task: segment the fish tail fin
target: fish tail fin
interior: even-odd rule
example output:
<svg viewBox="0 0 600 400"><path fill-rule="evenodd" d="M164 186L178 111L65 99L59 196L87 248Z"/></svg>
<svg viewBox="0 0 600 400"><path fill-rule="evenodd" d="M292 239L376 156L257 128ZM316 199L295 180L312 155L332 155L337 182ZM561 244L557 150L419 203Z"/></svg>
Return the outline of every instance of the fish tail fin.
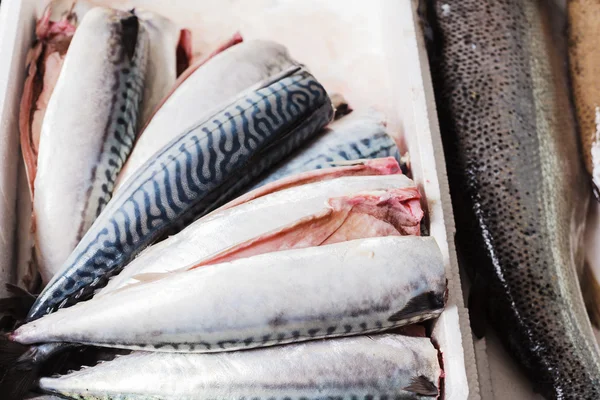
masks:
<svg viewBox="0 0 600 400"><path fill-rule="evenodd" d="M24 320L36 300L36 296L21 288L15 285L7 283L6 288L11 297L4 298L0 299L0 314L6 314L10 315L17 320Z"/></svg>
<svg viewBox="0 0 600 400"><path fill-rule="evenodd" d="M37 380L39 368L39 364L34 358L35 352L32 352L30 346L23 345L11 340L4 335L0 339L0 391L3 399L12 400L23 399L27 392L31 391Z"/></svg>
<svg viewBox="0 0 600 400"><path fill-rule="evenodd" d="M580 280L581 289L590 320L596 328L600 329L600 284L592 269L589 264L586 263Z"/></svg>

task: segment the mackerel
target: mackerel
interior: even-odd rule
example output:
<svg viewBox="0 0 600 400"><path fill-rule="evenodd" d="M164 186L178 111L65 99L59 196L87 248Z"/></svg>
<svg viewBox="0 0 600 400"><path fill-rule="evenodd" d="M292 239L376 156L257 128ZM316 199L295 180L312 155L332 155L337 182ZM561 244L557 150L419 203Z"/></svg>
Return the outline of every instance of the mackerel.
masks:
<svg viewBox="0 0 600 400"><path fill-rule="evenodd" d="M328 337L354 335L380 331L437 317L445 307L446 281L441 253L433 237L391 236L355 240L323 246L274 252L173 274L163 279L127 288L62 309L20 327L9 335L9 340L24 345L65 342L137 350L143 349L164 352L212 352L247 349Z"/></svg>
<svg viewBox="0 0 600 400"><path fill-rule="evenodd" d="M53 92L69 46L76 28L74 24L76 19L75 15L70 11L58 22L51 20L52 8L52 3L49 3L42 16L36 23L36 41L27 54L27 76L25 80L20 106L19 120L20 142L27 176L30 195L33 195L33 190L37 167L37 161L42 124L48 103Z"/></svg>
<svg viewBox="0 0 600 400"><path fill-rule="evenodd" d="M75 249L60 271L42 292L31 309L28 317L30 321L87 296L105 285L109 277L118 273L136 254L168 231L188 220L199 217L222 204L267 168L287 155L329 122L333 115L332 105L325 90L310 74L300 67L294 67L262 84L260 88L246 92L219 111L185 131L144 164L112 200Z"/></svg>
<svg viewBox="0 0 600 400"><path fill-rule="evenodd" d="M294 187L261 197L234 207L220 209L197 221L179 233L148 248L124 268L97 296L103 296L117 289L139 282L143 275L170 272L186 268L191 265L200 266L278 250L316 246L355 238L394 235L418 234L420 221L423 215L419 200L419 193L414 183L404 175L384 175L380 176L350 176Z"/></svg>
<svg viewBox="0 0 600 400"><path fill-rule="evenodd" d="M43 278L46 282L56 273L110 199L114 181L131 147L137 126L137 117L142 97L148 49L148 35L135 14L103 8L96 8L86 13L71 42L42 123L36 178L34 184L34 207L37 249Z"/></svg>
<svg viewBox="0 0 600 400"><path fill-rule="evenodd" d="M438 360L438 352L429 339L389 334L317 341L265 349L211 354L175 354L139 352L55 378L41 378L39 386L43 391L73 398L100 399L179 399L198 400L256 398L266 399L379 398L387 398L400 400L434 398L440 394L440 383L443 373Z"/></svg>
<svg viewBox="0 0 600 400"><path fill-rule="evenodd" d="M256 188L289 175L312 170L337 166L348 161L388 157L393 157L400 163L400 155L396 144L386 129L385 117L379 112L375 110L368 110L364 112L354 112L336 121L324 128L320 134L299 149L273 169L260 181L253 186Z"/></svg>
<svg viewBox="0 0 600 400"><path fill-rule="evenodd" d="M218 107L248 88L297 64L290 57L285 47L277 43L257 40L237 44L217 54L190 74L163 103L141 134L131 155L119 177L118 187L133 175L147 160L179 134L213 112Z"/></svg>

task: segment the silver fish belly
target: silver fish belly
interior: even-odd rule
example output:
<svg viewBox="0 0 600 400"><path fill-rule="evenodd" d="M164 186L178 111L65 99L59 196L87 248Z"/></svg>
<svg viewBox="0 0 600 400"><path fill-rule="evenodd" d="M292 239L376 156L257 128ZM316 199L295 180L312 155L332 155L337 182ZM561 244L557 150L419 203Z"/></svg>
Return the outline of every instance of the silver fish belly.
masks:
<svg viewBox="0 0 600 400"><path fill-rule="evenodd" d="M115 179L131 149L137 128L137 118L142 98L148 48L148 35L136 16L130 13L102 8L95 8L86 14L73 38L43 120L35 182L34 208L37 244L43 277L47 281L56 273L111 198Z"/></svg>
<svg viewBox="0 0 600 400"><path fill-rule="evenodd" d="M204 121L192 127L170 143L143 166L114 198L71 254L61 270L38 297L28 316L30 321L80 298L105 285L107 279L120 271L132 257L171 228L189 218L199 217L222 204L267 168L282 159L330 121L333 114L331 103L325 90L310 74L300 67L295 67L266 83L261 89L249 91Z"/></svg>
<svg viewBox="0 0 600 400"><path fill-rule="evenodd" d="M416 190L415 183L403 175L344 177L295 187L270 194L232 208L220 209L205 217L200 219L177 234L148 248L124 268L120 274L113 278L97 296L103 296L115 290L140 282L135 278L141 274L172 272L216 256L225 251L230 251L245 244L251 245L254 240L270 233L279 234L287 227L293 227L300 221L313 220L330 209L326 202L331 198L350 195L367 191L394 189ZM312 244L307 238L289 243L288 248L306 247Z"/></svg>
<svg viewBox="0 0 600 400"><path fill-rule="evenodd" d="M66 342L136 350L142 349L166 352L217 352L262 347L328 337L345 336L384 331L399 326L434 318L441 313L445 305L446 281L441 253L433 237L390 236L355 240L330 245L269 253L173 274L163 279L128 288L63 309L21 326L10 335L10 340L23 344Z"/></svg>
<svg viewBox="0 0 600 400"><path fill-rule="evenodd" d="M430 339L389 334L370 337L366 336L320 341L256 350L210 354L172 354L139 352L56 378L42 378L39 385L43 391L76 398L97 399L179 399L195 400L252 398L269 399L350 399L389 398L394 400L426 398L433 398L439 394L442 371L438 361L438 353Z"/></svg>
<svg viewBox="0 0 600 400"><path fill-rule="evenodd" d="M322 130L322 132L268 172L265 178L258 182L253 188L257 188L275 180L294 174L316 169L334 167L346 161L387 157L391 156L400 161L399 151L393 138L387 134L384 116L375 110L370 110L366 112L354 112L334 122Z"/></svg>
<svg viewBox="0 0 600 400"><path fill-rule="evenodd" d="M195 71L173 92L152 118L138 139L132 153L118 179L118 188L128 179L149 159L158 151L181 132L193 125L203 116L211 113L217 107L251 86L296 64L290 57L285 47L277 43L264 41L251 41L238 44L215 56Z"/></svg>

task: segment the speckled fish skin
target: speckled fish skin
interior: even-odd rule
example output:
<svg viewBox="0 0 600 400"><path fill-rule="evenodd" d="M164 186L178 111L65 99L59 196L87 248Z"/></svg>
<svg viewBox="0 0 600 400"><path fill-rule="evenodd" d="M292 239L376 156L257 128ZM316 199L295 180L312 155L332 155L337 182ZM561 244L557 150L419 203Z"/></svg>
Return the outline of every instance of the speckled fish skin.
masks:
<svg viewBox="0 0 600 400"><path fill-rule="evenodd" d="M508 0L489 2L443 0L429 3L435 48L431 58L435 92L457 225L457 247L473 276L473 284L471 306L486 310L487 318L511 354L523 367L536 389L549 399L600 399L600 356L577 281L577 269L582 267L581 239L589 192L586 178L578 151L577 140L567 84L565 53L560 46L565 39L552 29L550 21L559 16L552 14L549 2ZM471 314L475 324L481 316Z"/></svg>
<svg viewBox="0 0 600 400"><path fill-rule="evenodd" d="M386 128L385 117L379 112L375 110L368 110L363 112L353 112L327 126L320 134L278 165L252 188L256 188L289 175L317 169L333 167L345 162L360 159L369 159L385 157L393 157L400 162L400 155L394 139L388 135Z"/></svg>
<svg viewBox="0 0 600 400"><path fill-rule="evenodd" d="M39 296L28 315L30 321L87 296L97 289L103 287L110 276L117 274L132 257L170 229L187 220L197 218L224 203L267 168L280 160L325 126L333 118L333 109L326 91L310 74L300 67L295 67L268 81L260 88L246 92L218 112L184 132L146 163L113 199L75 249L60 271Z"/></svg>
<svg viewBox="0 0 600 400"><path fill-rule="evenodd" d="M355 240L324 246L269 253L173 274L163 279L128 288L63 309L21 326L10 335L10 340L23 344L37 344L51 342L68 342L137 350L141 349L165 352L214 352L255 348L327 337L355 335L384 330L437 317L445 305L446 281L441 253L433 237L391 236Z"/></svg>
<svg viewBox="0 0 600 400"><path fill-rule="evenodd" d="M41 390L77 398L81 396L87 399L181 399L196 400L257 398L261 399L388 398L400 400L434 398L439 392L439 382L442 372L438 360L438 353L428 338L422 338L387 334L370 337L366 336L317 341L265 349L212 354L171 354L139 352L56 378L42 378L40 384Z"/></svg>
<svg viewBox="0 0 600 400"><path fill-rule="evenodd" d="M34 184L34 207L37 247L42 277L46 283L57 272L110 199L115 179L131 148L137 127L137 117L142 99L142 88L144 84L148 47L148 35L136 16L132 13L96 7L87 13L78 27L72 40L42 123L36 178Z"/></svg>
<svg viewBox="0 0 600 400"><path fill-rule="evenodd" d="M117 289L140 282L135 276L151 273L165 273L179 270L193 264L203 263L224 253L253 244L258 238L279 233L287 228L293 229L302 221L312 221L321 216L326 217L331 208L327 203L329 199L369 191L393 189L404 189L408 194L411 190L418 205L418 192L414 183L404 175L384 175L380 176L352 176L295 187L265 196L232 208L220 209L195 222L177 234L148 248L124 268L120 274L110 280L97 296L103 296ZM288 243L286 248L298 248L316 244L308 237L303 240ZM312 236L317 236L317 232L312 232ZM318 241L326 239L314 238Z"/></svg>
<svg viewBox="0 0 600 400"><path fill-rule="evenodd" d="M193 73L173 92L152 118L138 139L132 153L118 179L118 188L129 178L150 158L177 135L194 124L202 117L214 111L214 109L246 89L296 64L290 57L285 46L272 42L255 40L238 44L216 55Z"/></svg>

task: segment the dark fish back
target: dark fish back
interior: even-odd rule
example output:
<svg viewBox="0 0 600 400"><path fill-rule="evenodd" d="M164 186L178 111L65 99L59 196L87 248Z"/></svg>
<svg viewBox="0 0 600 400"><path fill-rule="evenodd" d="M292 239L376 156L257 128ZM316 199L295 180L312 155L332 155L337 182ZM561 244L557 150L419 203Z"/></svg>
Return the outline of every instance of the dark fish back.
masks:
<svg viewBox="0 0 600 400"><path fill-rule="evenodd" d="M434 36L430 54L436 99L457 226L457 247L474 282L485 285L485 290L474 290L488 296L471 301L485 302L486 318L499 334L505 345L524 368L539 391L549 398L600 399L600 358L578 285L576 271L583 262L579 248L588 196L584 173L580 161L566 77L565 60L551 26L548 3L526 0L488 1L429 1L428 15Z"/></svg>

